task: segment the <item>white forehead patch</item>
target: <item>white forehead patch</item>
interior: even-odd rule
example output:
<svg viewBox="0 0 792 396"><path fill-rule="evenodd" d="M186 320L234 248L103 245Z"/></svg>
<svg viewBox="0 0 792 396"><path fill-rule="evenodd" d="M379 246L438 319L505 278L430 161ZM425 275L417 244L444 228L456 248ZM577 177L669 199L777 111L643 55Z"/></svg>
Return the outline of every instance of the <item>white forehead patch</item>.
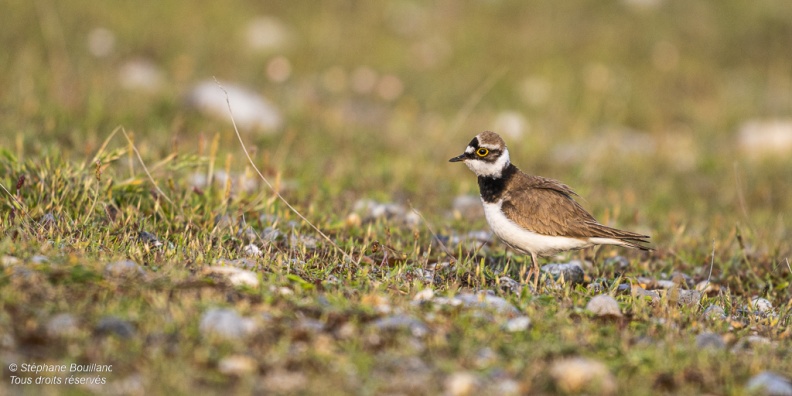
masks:
<svg viewBox="0 0 792 396"><path fill-rule="evenodd" d="M468 153L469 154L473 152L474 151L474 147L470 146L467 146L466 151L465 149L465 153Z"/></svg>

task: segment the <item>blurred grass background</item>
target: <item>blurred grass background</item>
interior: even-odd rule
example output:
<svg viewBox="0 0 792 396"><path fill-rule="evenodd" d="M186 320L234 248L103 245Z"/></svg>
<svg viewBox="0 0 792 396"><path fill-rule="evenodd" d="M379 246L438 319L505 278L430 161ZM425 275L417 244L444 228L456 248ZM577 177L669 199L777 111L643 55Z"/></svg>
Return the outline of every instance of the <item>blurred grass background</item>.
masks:
<svg viewBox="0 0 792 396"><path fill-rule="evenodd" d="M455 194L476 192L475 180L464 167L447 164L477 132L490 128L505 135L515 163L527 172L564 180L579 192L598 217L652 233L660 243L672 243L683 229L702 239L701 244L733 234L741 222L765 249L789 252L792 176L788 151L768 155L741 148L738 132L749 120L785 120L792 114L792 3L775 1L692 2L667 0L584 1L432 1L357 2L267 1L167 1L142 5L133 1L102 2L11 1L5 3L0 30L0 83L0 146L17 157L33 159L56 153L77 161L88 160L117 125L132 131L144 157L153 162L171 153L204 154L207 143L220 134L219 160L231 153L233 169L246 167L229 124L190 110L185 98L193 84L213 78L245 86L269 99L286 120L274 133L247 132L245 138L254 149L257 163L297 184L295 199L348 208L355 198L366 197L411 202L435 221L443 216ZM142 62L154 72L148 83L125 84L125 68L131 63Z"/></svg>
<svg viewBox="0 0 792 396"><path fill-rule="evenodd" d="M0 20L0 180L20 201L6 199L0 222L9 227L0 245L2 254L0 330L4 361L79 361L117 364L113 382L136 382L151 392L222 392L260 389L256 377L291 378L290 388L316 393L387 392L438 393L450 374L464 369L520 382L517 391L554 392L547 364L572 355L591 356L608 364L622 392L740 393L750 377L764 370L788 373L790 281L792 187L792 3L779 1L679 1L675 0L563 1L229 1L91 2L87 1L7 0ZM475 177L463 166L446 162L485 128L501 132L523 171L563 180L581 194L583 205L605 223L650 234L657 250L648 255L618 250L630 263L626 279L601 262L591 276L619 282L640 283L638 277L665 279L678 270L701 282L714 262L713 283L721 287L690 308L618 294L625 318L614 321L589 318L581 310L599 289L569 286L541 294L503 292L498 284L501 269L484 264L512 260L499 245L484 258L458 250L460 260L440 282L428 284L414 274L446 260L426 230L455 235L487 227L483 219L449 215L455 196L478 194ZM241 290L210 279L205 268L245 254L246 237L233 228L243 215L254 233L289 229L294 218L261 184L250 191L191 186L211 169L251 174L226 116L215 117L190 105L195 85L214 78L264 96L284 120L279 127L242 131L256 162L297 208L362 261L353 266L327 247L311 248L311 229L299 227L279 242L260 243L266 254L254 262L261 287ZM533 321L527 332L505 332L500 321L455 308L427 308L412 301L418 290L433 289L439 296L491 287ZM265 322L253 340L213 343L199 330L200 313L221 305ZM366 198L414 205L427 219L415 229L387 219L363 224L346 221L357 200ZM371 322L403 313L424 319L433 333L421 342L405 333L392 338ZM116 134L105 151L99 148L119 125L128 130L158 184L177 204L167 205L146 179L121 134ZM93 325L109 315L132 323L132 338L103 337ZM104 265L120 258L131 259L146 276L141 280L114 279ZM68 312L76 322L76 335L59 338L45 334L52 316ZM233 355L247 357L251 371L238 377L218 373L220 362ZM711 331L726 344L707 356L695 335ZM730 320L705 321L699 311L706 306L724 309ZM777 313L754 312L753 296L767 297ZM109 166L98 179L90 160L100 151ZM406 254L403 260L372 249L376 241ZM165 246L153 249L137 232L155 233ZM308 320L325 328L315 332L300 326Z"/></svg>

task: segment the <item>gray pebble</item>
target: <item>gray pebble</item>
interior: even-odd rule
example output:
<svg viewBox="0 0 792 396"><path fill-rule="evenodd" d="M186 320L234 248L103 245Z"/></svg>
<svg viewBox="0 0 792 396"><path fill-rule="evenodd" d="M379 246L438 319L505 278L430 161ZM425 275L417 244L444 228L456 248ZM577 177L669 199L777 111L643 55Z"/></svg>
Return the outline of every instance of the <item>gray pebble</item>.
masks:
<svg viewBox="0 0 792 396"><path fill-rule="evenodd" d="M246 337L252 334L256 329L255 323L250 319L244 318L232 309L224 308L209 308L203 315L200 321L199 328L200 332L205 336L214 336L230 340L238 340Z"/></svg>
<svg viewBox="0 0 792 396"><path fill-rule="evenodd" d="M52 338L67 337L75 335L79 329L79 322L71 313L60 313L51 317L46 323L45 327L47 335Z"/></svg>
<svg viewBox="0 0 792 396"><path fill-rule="evenodd" d="M746 384L746 390L755 394L761 394L769 396L792 396L792 384L789 379L781 375L768 371L764 371L752 377Z"/></svg>
<svg viewBox="0 0 792 396"><path fill-rule="evenodd" d="M564 281L568 283L575 284L583 283L585 276L582 266L579 262L572 262L568 263L555 263L547 264L541 267L541 271L549 275L553 280L558 281L563 277Z"/></svg>
<svg viewBox="0 0 792 396"><path fill-rule="evenodd" d="M127 321L113 316L107 316L102 318L101 318L95 327L95 332L100 335L116 335L122 338L129 338L135 335L135 327Z"/></svg>
<svg viewBox="0 0 792 396"><path fill-rule="evenodd" d="M411 316L402 314L377 319L372 325L375 328L381 331L390 331L407 330L415 337L425 337L429 332L429 328L421 321Z"/></svg>
<svg viewBox="0 0 792 396"><path fill-rule="evenodd" d="M709 320L723 320L727 319L726 313L723 308L717 305L711 305L706 308L702 314L703 317Z"/></svg>
<svg viewBox="0 0 792 396"><path fill-rule="evenodd" d="M710 332L705 332L697 335L696 340L696 346L700 349L707 349L720 350L726 347L725 343L720 335Z"/></svg>
<svg viewBox="0 0 792 396"><path fill-rule="evenodd" d="M499 313L508 314L518 314L519 310L506 300L500 297L492 295L486 292L480 292L476 294L466 293L459 294L454 298L467 307L472 307L495 311Z"/></svg>

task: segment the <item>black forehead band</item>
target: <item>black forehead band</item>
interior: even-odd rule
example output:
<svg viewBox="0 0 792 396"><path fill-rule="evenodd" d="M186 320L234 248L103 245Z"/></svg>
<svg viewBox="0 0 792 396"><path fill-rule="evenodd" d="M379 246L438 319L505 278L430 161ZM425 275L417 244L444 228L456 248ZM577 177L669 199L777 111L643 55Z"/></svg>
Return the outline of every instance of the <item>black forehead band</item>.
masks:
<svg viewBox="0 0 792 396"><path fill-rule="evenodd" d="M478 138L476 137L475 137L470 141L469 146L471 146L475 148L478 148L479 146Z"/></svg>

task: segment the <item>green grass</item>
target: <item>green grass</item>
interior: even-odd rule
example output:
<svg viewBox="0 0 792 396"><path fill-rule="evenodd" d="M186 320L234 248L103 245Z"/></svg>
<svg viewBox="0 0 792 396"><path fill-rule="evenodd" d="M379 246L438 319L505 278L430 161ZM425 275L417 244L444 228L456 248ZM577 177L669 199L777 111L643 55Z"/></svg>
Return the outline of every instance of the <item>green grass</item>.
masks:
<svg viewBox="0 0 792 396"><path fill-rule="evenodd" d="M755 159L738 148L736 133L746 120L784 118L792 114L792 82L788 50L792 45L792 6L782 2L663 2L655 9L636 9L619 2L408 2L376 3L168 1L148 8L133 2L11 2L0 26L0 153L0 243L0 254L7 263L0 273L0 361L4 366L0 394L109 393L131 383L132 393L228 393L441 394L451 373L470 372L478 379L477 392L497 394L506 382L525 394L560 393L550 368L563 358L581 356L605 363L620 394L744 394L747 380L761 371L792 373L791 334L792 181L789 155ZM514 294L499 284L501 275L517 279L526 259L494 240L481 252L448 245L456 262L435 272L435 284L425 283L418 271L453 260L433 238L488 229L483 218L454 217L450 207L455 196L478 192L474 176L461 165L448 163L476 133L491 128L501 111L519 111L531 126L522 138L507 138L513 161L525 171L562 180L583 196L582 204L604 223L651 234L655 250L651 254L608 248L564 255L558 259L593 259L586 282L601 282L620 304L623 318L597 319L584 309L596 292L582 284ZM203 116L183 106L182 96L193 82L214 77L252 87L278 105L287 122L278 135L242 134L256 164L285 198L344 250L340 253L286 207L261 181L251 192L218 183L195 189L191 177L219 170L254 177L229 124ZM113 364L102 387L12 385L8 363ZM708 278L719 288L694 306L680 306L664 298L656 303L616 291L619 283L639 284L639 277L667 279L677 270L698 282ZM510 315L447 305L414 303L415 295L428 287L441 297L487 289L509 301L533 322L526 332L502 330ZM264 254L255 260L260 286L238 288L206 273L207 266L244 256L246 226L259 233L272 226L283 234L273 242L255 240ZM340 70L347 80L362 66L400 79L404 92L394 100L327 86L324 79ZM213 307L229 307L257 322L258 331L242 341L204 337L198 326L203 313ZM292 43L281 50L259 53L248 50L244 37L247 23L254 15L273 15L291 29ZM118 67L132 58L145 58L160 66L166 83L154 94L124 90L117 81ZM395 219L354 219L354 205L359 198L398 203L424 216L416 226ZM375 322L400 313L422 321L429 330L425 336L378 330ZM103 59L86 50L87 34L97 26L116 34L115 51ZM128 258L145 268L143 278L115 278L104 273L106 264ZM78 320L77 331L61 337L47 335L47 322L58 313L70 313ZM132 337L99 334L95 326L108 315L127 321L136 329ZM266 65L277 54L290 60L292 75L282 84L267 79ZM235 354L252 358L254 370L238 375L222 374L219 363ZM705 331L723 336L725 349L699 350L695 337ZM621 275L603 262L617 253L629 259L630 267ZM750 299L766 297L775 307L770 315L750 311ZM712 304L725 309L728 320L706 320L701 313ZM128 132L152 176L147 176L118 125ZM141 230L154 234L164 245L156 248L140 241ZM653 148L629 149L635 138L649 140ZM752 335L769 341L745 346ZM321 331L304 324L312 319L322 324ZM595 148L597 139L614 142L604 148Z"/></svg>

